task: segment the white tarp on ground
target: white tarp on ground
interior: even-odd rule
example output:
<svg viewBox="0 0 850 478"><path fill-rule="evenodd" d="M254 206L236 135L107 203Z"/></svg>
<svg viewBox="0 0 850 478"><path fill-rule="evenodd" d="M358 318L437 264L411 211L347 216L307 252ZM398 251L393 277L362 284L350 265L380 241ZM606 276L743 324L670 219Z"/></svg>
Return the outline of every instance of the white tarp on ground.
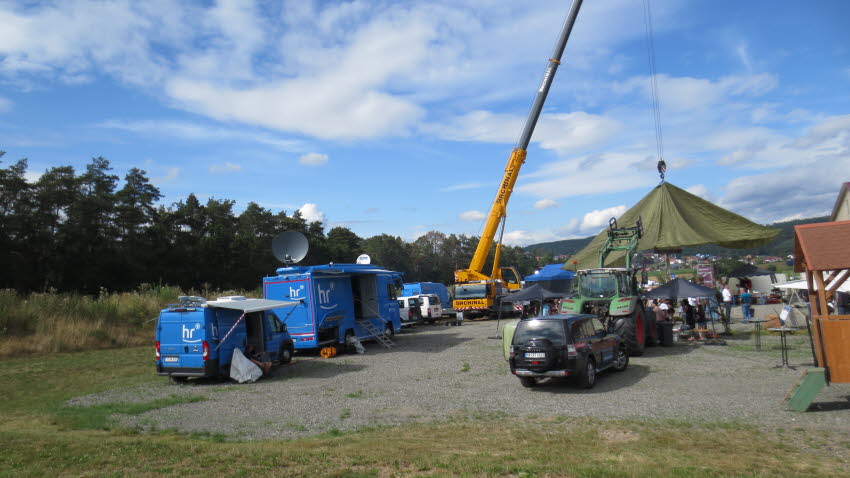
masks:
<svg viewBox="0 0 850 478"><path fill-rule="evenodd" d="M241 350L238 348L234 348L230 370L230 376L239 383L254 382L260 378L263 374L262 370L255 364L245 357Z"/></svg>
<svg viewBox="0 0 850 478"><path fill-rule="evenodd" d="M796 281L792 281L781 283L774 284L774 288L775 287L782 289L795 289L808 290L807 280L798 280ZM846 281L837 289L846 292L850 292L850 281ZM815 282L815 288L817 291L817 285Z"/></svg>

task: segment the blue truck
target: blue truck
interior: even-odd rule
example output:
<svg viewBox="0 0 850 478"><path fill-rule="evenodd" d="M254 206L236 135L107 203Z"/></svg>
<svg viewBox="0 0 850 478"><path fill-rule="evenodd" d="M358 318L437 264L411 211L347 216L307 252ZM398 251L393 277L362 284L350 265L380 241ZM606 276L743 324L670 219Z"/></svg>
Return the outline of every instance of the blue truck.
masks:
<svg viewBox="0 0 850 478"><path fill-rule="evenodd" d="M178 304L170 305L160 312L156 329L156 371L158 375L167 376L180 383L191 377L228 377L234 349L239 348L244 354L250 346L256 354L266 358L271 362L285 363L291 360L295 347L284 322L286 314L300 303L245 298L240 296L221 297L216 301L207 301L200 297L180 297Z"/></svg>
<svg viewBox="0 0 850 478"><path fill-rule="evenodd" d="M295 349L317 349L333 346L351 352L354 346L350 338L355 337L359 340L377 340L387 346L391 343L388 339L401 329L401 325L397 298L402 287L402 274L367 264L329 264L313 266L290 266L276 269L277 276L263 278L263 294L266 299L290 301L297 301L298 305L292 309L281 310L278 314L286 314L286 324L294 342Z"/></svg>
<svg viewBox="0 0 850 478"><path fill-rule="evenodd" d="M427 282L417 282L413 283L405 283L403 286L402 296L415 296L425 294L434 294L439 297L444 314L452 312L451 307L452 303L449 294L447 286L441 283Z"/></svg>

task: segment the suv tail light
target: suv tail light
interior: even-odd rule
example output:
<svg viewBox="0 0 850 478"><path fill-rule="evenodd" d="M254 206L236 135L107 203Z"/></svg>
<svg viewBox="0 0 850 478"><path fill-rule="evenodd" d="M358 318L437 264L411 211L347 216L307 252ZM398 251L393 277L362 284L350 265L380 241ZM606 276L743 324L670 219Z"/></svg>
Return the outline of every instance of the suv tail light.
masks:
<svg viewBox="0 0 850 478"><path fill-rule="evenodd" d="M202 343L203 355L202 357L205 362L209 359L210 351L209 343L207 341L203 341Z"/></svg>
<svg viewBox="0 0 850 478"><path fill-rule="evenodd" d="M155 358L157 361L161 359L160 346L160 341L155 341Z"/></svg>
<svg viewBox="0 0 850 478"><path fill-rule="evenodd" d="M577 351L575 346L571 344L567 346L567 353L568 357L576 357L577 355Z"/></svg>

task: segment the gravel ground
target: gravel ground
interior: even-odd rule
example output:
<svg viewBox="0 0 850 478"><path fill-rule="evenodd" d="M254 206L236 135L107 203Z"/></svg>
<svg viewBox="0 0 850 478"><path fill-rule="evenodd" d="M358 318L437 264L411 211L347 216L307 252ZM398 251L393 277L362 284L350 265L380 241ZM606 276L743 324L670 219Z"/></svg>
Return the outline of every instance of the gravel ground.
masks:
<svg viewBox="0 0 850 478"><path fill-rule="evenodd" d="M311 435L334 429L350 429L370 425L388 425L416 421L448 420L453 417L505 412L512 416L552 416L728 421L772 428L781 427L850 431L850 385L832 385L817 397L813 411L801 414L784 410L782 399L799 376L799 371L773 368L779 360L778 337L763 337L764 352L754 353L749 335L751 325L737 324L732 327L739 332L726 347L679 343L669 348L649 348L643 357L634 357L624 373L603 372L593 390L581 390L569 381L549 380L532 389L522 388L501 356L500 341L488 338L495 335L495 321L469 323L461 327L428 326L415 328L396 336L396 348L388 350L369 342L365 355L345 355L326 360L313 356L297 356L292 364L275 369L272 376L253 384L240 385L224 382L197 382L180 386L166 381L133 389L119 390L72 400L77 405L123 401L146 401L174 394L206 396L206 401L169 407L132 417L120 417L126 425L225 434L242 438L285 438ZM810 362L807 336L792 336L791 365Z"/></svg>

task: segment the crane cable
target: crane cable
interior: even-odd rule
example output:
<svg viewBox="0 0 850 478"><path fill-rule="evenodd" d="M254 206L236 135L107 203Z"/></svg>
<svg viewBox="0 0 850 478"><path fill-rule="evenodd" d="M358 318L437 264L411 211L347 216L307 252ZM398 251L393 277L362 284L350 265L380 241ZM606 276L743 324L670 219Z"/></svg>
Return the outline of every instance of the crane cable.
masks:
<svg viewBox="0 0 850 478"><path fill-rule="evenodd" d="M662 132L660 107L657 78L655 54L654 37L650 0L643 0L645 26L648 62L650 71L650 77L651 97L655 129L656 145L658 160L657 168L663 183L666 170L666 164L663 159L663 136Z"/></svg>

